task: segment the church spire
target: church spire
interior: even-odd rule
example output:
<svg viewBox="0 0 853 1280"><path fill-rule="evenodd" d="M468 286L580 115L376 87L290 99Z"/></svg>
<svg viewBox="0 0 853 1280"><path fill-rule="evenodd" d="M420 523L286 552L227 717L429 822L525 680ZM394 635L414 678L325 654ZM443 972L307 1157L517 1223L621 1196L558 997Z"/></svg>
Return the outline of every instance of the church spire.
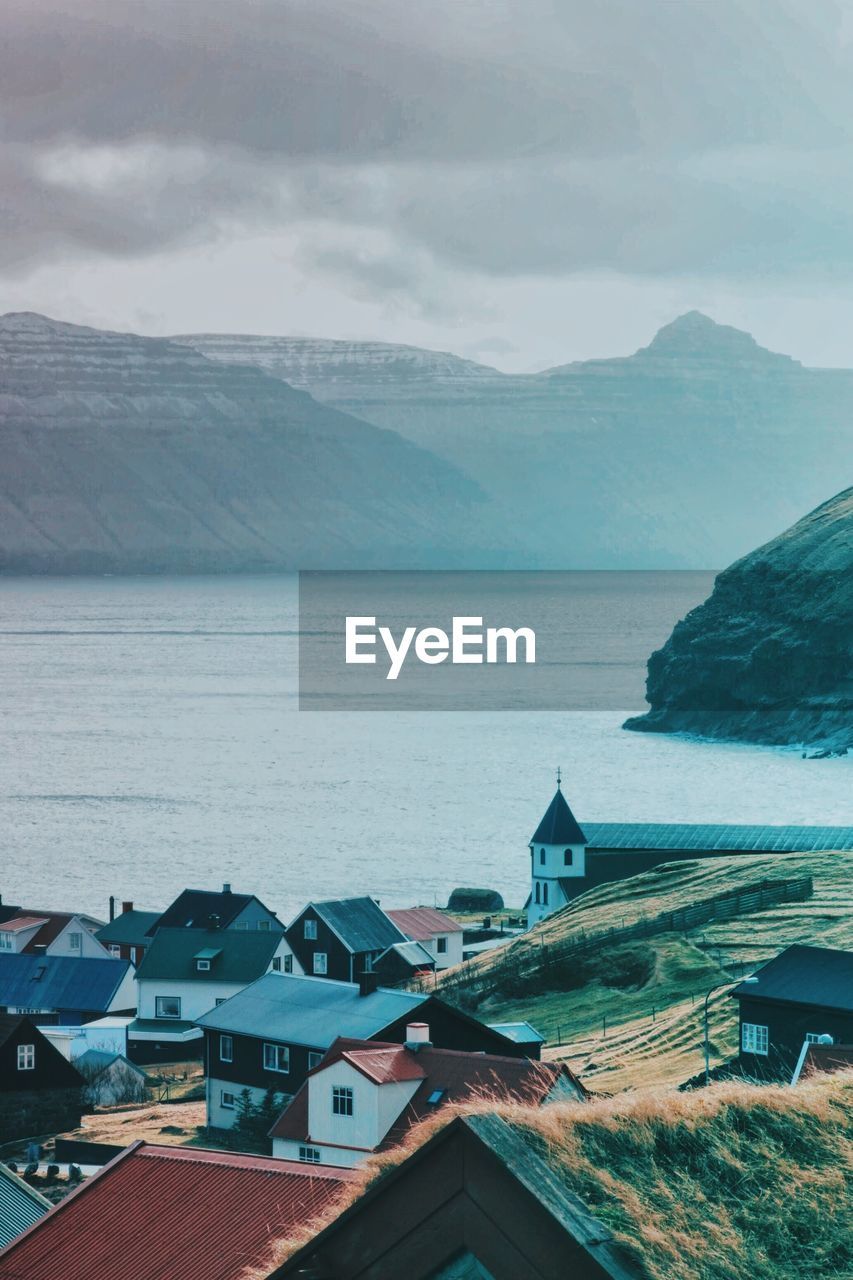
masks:
<svg viewBox="0 0 853 1280"><path fill-rule="evenodd" d="M561 788L561 769L559 765L557 766L556 777L557 789L560 790Z"/></svg>

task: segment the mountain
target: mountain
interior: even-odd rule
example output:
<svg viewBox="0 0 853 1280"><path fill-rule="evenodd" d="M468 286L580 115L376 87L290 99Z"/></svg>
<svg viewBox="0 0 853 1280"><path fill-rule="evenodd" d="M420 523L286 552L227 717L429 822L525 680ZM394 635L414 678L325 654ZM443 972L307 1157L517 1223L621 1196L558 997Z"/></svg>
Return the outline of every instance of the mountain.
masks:
<svg viewBox="0 0 853 1280"><path fill-rule="evenodd" d="M853 488L847 489L718 576L711 597L679 623L662 649L652 654L648 664L647 696L651 709L647 715L628 720L626 728L659 732L686 731L714 737L773 743L797 743L837 750L853 748Z"/></svg>
<svg viewBox="0 0 853 1280"><path fill-rule="evenodd" d="M0 482L0 570L19 572L73 572L189 570L454 564L462 551L473 558L493 554L499 542L478 485L447 462L391 431L357 420L252 367L226 365L170 341L76 326L29 313L0 316L0 436L4 466Z"/></svg>
<svg viewBox="0 0 853 1280"><path fill-rule="evenodd" d="M631 356L578 362L526 376L508 375L446 354L387 344L231 335L197 335L178 338L212 358L258 365L344 411L396 431L469 473L489 496L504 527L512 530L526 565L541 567L710 568L731 562L818 503L850 466L853 413L853 371L812 369L760 347L750 335L692 311L662 328L651 343Z"/></svg>

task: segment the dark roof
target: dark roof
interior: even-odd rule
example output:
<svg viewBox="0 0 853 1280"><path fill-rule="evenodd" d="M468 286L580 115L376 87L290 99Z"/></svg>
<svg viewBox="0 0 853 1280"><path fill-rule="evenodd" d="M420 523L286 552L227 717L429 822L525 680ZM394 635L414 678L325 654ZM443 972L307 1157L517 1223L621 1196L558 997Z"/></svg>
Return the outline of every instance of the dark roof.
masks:
<svg viewBox="0 0 853 1280"><path fill-rule="evenodd" d="M369 995L361 996L357 984L297 975L268 973L198 1019L198 1025L217 1030L258 1037L325 1050L341 1035L367 1040L402 1017L414 1012L428 997L424 995L380 987Z"/></svg>
<svg viewBox="0 0 853 1280"><path fill-rule="evenodd" d="M853 826L824 827L820 826L659 823L584 823L588 846L592 849L632 849L737 852L781 852L840 851L853 850Z"/></svg>
<svg viewBox="0 0 853 1280"><path fill-rule="evenodd" d="M52 943L75 917L80 920L84 927L91 928L102 923L83 913L42 911L27 907L2 907L0 911L0 930L21 918L34 922L41 921L41 926L27 944L24 953L32 954Z"/></svg>
<svg viewBox="0 0 853 1280"><path fill-rule="evenodd" d="M731 994L736 998L767 1000L853 1012L853 952L798 944L787 948L755 973L758 982L740 983Z"/></svg>
<svg viewBox="0 0 853 1280"><path fill-rule="evenodd" d="M587 838L577 822L559 786L530 843L556 845L581 845L587 843Z"/></svg>
<svg viewBox="0 0 853 1280"><path fill-rule="evenodd" d="M161 918L161 913L141 911L135 909L120 914L96 932L95 936L105 945L115 944L148 946L152 929Z"/></svg>
<svg viewBox="0 0 853 1280"><path fill-rule="evenodd" d="M47 1213L51 1206L50 1202L0 1162L0 1250Z"/></svg>
<svg viewBox="0 0 853 1280"><path fill-rule="evenodd" d="M252 895L236 893L229 890L213 891L185 889L161 915L155 925L148 930L149 934L160 928L209 928L211 916L219 916L219 928L227 928L248 905L257 899Z"/></svg>
<svg viewBox="0 0 853 1280"><path fill-rule="evenodd" d="M195 980L201 982L219 982L250 983L268 970L274 953L282 941L282 935L274 931L248 931L224 929L209 931L191 928L158 928L137 970L138 980L154 979ZM199 971L196 964L197 959L209 960L210 970Z"/></svg>
<svg viewBox="0 0 853 1280"><path fill-rule="evenodd" d="M86 958L23 954L0 954L0 1006L67 1011L98 1011L106 1013L121 983L131 966L129 961L110 958Z"/></svg>
<svg viewBox="0 0 853 1280"><path fill-rule="evenodd" d="M59 1275L67 1277L119 1275L127 1280L161 1280L165 1276L180 1276L182 1280L239 1280L250 1265L263 1263L274 1237L287 1237L329 1206L354 1175L353 1171L225 1152L135 1143L69 1195L0 1256L2 1280L54 1280Z"/></svg>
<svg viewBox="0 0 853 1280"><path fill-rule="evenodd" d="M395 943L408 941L406 936L371 897L363 897L309 903L350 952L383 951Z"/></svg>
<svg viewBox="0 0 853 1280"><path fill-rule="evenodd" d="M416 1080L421 1082L382 1140L380 1150L396 1145L410 1128L435 1112L438 1105L462 1102L473 1097L486 1095L506 1101L512 1100L539 1106L562 1079L567 1084L565 1098L574 1093L579 1101L587 1096L583 1087L565 1064L547 1064L527 1059L458 1051L425 1046L414 1052L399 1044L341 1038L333 1044L321 1063L310 1072L309 1080L341 1059L378 1085ZM307 1096L310 1085L307 1080L274 1125L268 1136L302 1141L309 1137ZM439 1103L430 1105L429 1098L440 1094Z"/></svg>

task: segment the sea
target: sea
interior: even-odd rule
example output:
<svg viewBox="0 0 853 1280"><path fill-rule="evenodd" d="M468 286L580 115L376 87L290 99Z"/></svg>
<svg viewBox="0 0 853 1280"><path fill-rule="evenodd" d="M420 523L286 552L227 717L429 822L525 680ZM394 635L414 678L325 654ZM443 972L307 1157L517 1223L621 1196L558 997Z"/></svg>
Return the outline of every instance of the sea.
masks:
<svg viewBox="0 0 853 1280"><path fill-rule="evenodd" d="M254 893L287 920L308 900L369 893L386 905L443 904L456 885L497 888L509 906L522 904L527 893L528 841L553 793L558 765L572 810L583 820L853 824L853 759L803 760L800 750L708 743L686 737L638 734L620 728L625 717L644 708L645 658L665 641L674 623L711 592L713 573L578 574L579 608L573 622L572 658L599 682L602 711L299 711L297 694L298 594L295 576L12 578L0 581L0 891L4 901L44 909L76 909L106 918L110 894L144 909L161 910L184 887L221 887Z"/></svg>

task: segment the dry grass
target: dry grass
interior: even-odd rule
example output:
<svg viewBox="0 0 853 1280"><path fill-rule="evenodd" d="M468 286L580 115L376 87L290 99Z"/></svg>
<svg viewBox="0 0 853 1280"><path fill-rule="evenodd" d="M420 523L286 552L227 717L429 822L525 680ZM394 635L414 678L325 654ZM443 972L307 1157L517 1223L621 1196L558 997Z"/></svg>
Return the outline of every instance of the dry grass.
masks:
<svg viewBox="0 0 853 1280"><path fill-rule="evenodd" d="M206 1121L204 1101L170 1104L153 1104L130 1109L115 1109L84 1116L81 1127L60 1136L78 1140L124 1146L138 1140L167 1145L185 1145L191 1142L198 1142Z"/></svg>
<svg viewBox="0 0 853 1280"><path fill-rule="evenodd" d="M849 1280L853 1273L853 1075L821 1079L793 1088L727 1083L686 1095L662 1090L584 1104L567 1103L538 1108L484 1102L442 1110L440 1115L413 1131L404 1146L370 1161L324 1221L312 1224L296 1239L279 1242L267 1267L249 1273L259 1280L359 1196L365 1187L401 1162L456 1114L497 1111L546 1161L565 1184L604 1222L649 1280Z"/></svg>

